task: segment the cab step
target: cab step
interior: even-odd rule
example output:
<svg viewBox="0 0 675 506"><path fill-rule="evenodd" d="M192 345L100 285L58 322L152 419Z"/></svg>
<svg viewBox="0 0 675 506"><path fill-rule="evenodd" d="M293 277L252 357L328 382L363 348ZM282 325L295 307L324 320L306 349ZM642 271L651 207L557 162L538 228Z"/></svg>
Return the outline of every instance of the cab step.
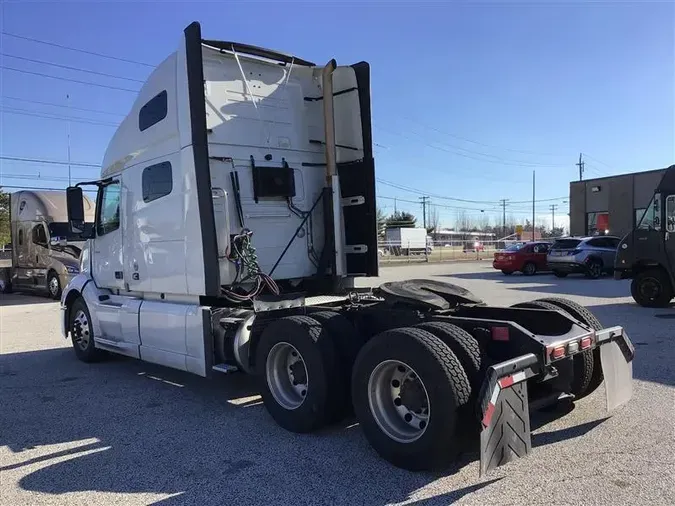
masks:
<svg viewBox="0 0 675 506"><path fill-rule="evenodd" d="M222 363L220 364L213 365L212 369L215 371L227 374L230 373L234 373L239 371L239 368L237 366L229 364Z"/></svg>

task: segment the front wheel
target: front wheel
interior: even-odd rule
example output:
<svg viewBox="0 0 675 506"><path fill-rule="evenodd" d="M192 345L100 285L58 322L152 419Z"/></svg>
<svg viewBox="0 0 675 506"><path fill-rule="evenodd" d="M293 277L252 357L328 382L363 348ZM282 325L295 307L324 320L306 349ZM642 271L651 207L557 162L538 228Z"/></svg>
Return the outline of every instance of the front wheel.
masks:
<svg viewBox="0 0 675 506"><path fill-rule="evenodd" d="M645 307L660 308L668 306L673 297L673 289L670 281L666 273L660 269L651 269L637 274L632 281L631 286L631 294L634 300L641 306Z"/></svg>
<svg viewBox="0 0 675 506"><path fill-rule="evenodd" d="M78 359L86 363L97 362L104 358L106 354L104 350L96 349L94 341L94 336L90 313L84 300L80 296L71 306L69 310L69 319L68 328L75 353Z"/></svg>
<svg viewBox="0 0 675 506"><path fill-rule="evenodd" d="M62 294L62 290L59 278L57 274L53 271L49 273L47 283L48 292L50 297L55 300L59 300Z"/></svg>
<svg viewBox="0 0 675 506"><path fill-rule="evenodd" d="M469 381L459 359L441 339L420 328L400 328L383 332L370 340L361 351L355 364L352 381L352 395L355 412L367 440L382 457L397 467L409 470L428 470L442 467L450 463L462 448L463 436L460 432L459 413L471 398Z"/></svg>

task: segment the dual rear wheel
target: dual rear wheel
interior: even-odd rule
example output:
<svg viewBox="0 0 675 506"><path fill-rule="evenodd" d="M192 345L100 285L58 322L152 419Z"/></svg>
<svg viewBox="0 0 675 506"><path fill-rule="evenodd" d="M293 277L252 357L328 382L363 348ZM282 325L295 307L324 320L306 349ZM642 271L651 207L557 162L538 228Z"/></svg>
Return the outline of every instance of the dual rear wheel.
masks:
<svg viewBox="0 0 675 506"><path fill-rule="evenodd" d="M383 457L399 467L414 470L430 469L445 465L456 457L477 419L473 406L481 381L481 352L475 339L460 328L447 323L433 322L385 331L369 340L365 345L358 341L356 332L347 319L336 313L328 315L292 316L271 322L262 333L256 355L262 398L269 412L278 424L292 432L309 432L342 418L352 407L371 446Z"/></svg>

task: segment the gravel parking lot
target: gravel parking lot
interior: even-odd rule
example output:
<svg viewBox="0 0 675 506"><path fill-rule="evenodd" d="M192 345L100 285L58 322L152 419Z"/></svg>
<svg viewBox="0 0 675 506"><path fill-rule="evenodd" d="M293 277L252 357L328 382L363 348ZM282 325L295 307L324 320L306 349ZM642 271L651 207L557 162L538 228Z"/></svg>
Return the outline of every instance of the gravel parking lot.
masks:
<svg viewBox="0 0 675 506"><path fill-rule="evenodd" d="M606 279L594 281L576 277L557 279L550 275L504 277L485 263L399 266L383 269L382 280L430 277L460 284L492 303L504 305L557 294L569 297L592 309L604 325L624 325L636 347L634 400L606 419L603 387L565 413L535 414L532 455L498 469L494 474L480 481L476 455L469 455L457 467L441 474L411 473L391 467L372 451L353 420L314 435L297 436L276 426L261 405L252 380L244 376L219 377L209 380L123 358L93 365L79 363L60 333L58 303L30 296L0 294L0 503L8 505L211 504L334 504L357 505L402 504L431 505L452 503L477 505L570 504L675 504L675 436L674 309L654 310L637 307L628 296L628 283Z"/></svg>

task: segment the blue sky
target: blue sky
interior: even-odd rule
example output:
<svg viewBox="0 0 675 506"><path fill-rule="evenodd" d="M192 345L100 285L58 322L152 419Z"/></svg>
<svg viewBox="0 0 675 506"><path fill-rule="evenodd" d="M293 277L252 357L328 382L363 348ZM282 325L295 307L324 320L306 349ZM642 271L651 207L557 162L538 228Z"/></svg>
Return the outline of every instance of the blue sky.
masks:
<svg viewBox="0 0 675 506"><path fill-rule="evenodd" d="M274 48L323 63L333 56L343 65L365 60L371 63L376 170L379 179L431 194L444 226L451 226L460 207L470 216L499 216L498 199L511 199L509 210L520 222L531 213L531 185L533 168L537 175L537 199L551 199L568 195L569 181L578 178L578 152L586 153L587 177L663 167L675 163L675 5L671 2L370 2L294 2L67 2L1 1L1 31L152 64L174 51L186 24L198 19L205 38L233 40ZM71 160L98 164L115 127L133 102L134 93L47 78L0 68L0 153L5 156L67 160L67 122L59 118L70 115L86 122L71 122ZM0 66L135 90L152 67L105 59L2 35ZM1 160L3 185L64 187L67 167ZM378 183L379 204L389 213L397 196L397 208L421 214L420 206L402 200L416 201L421 194ZM6 55L46 61L129 78L123 80L37 64ZM560 200L536 202L538 220L550 219L549 204L559 203L557 223L564 219L567 205ZM97 177L96 168L72 169L75 179ZM65 105L69 93L71 109L15 100L20 99ZM466 203L448 198L481 201L485 203ZM97 109L110 115L77 109Z"/></svg>

